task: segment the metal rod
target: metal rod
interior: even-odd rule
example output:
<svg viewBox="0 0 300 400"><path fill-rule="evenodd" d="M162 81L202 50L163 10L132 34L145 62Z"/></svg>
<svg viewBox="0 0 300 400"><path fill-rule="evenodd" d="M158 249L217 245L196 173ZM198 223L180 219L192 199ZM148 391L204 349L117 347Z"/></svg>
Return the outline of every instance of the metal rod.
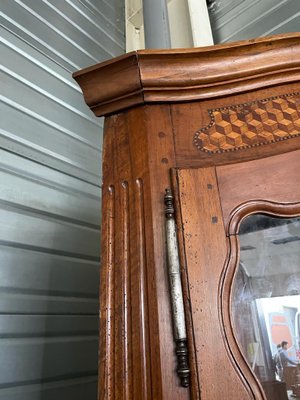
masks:
<svg viewBox="0 0 300 400"><path fill-rule="evenodd" d="M167 0L143 0L143 14L144 20L145 42L145 48L170 48L171 46L170 33L167 4Z"/></svg>
<svg viewBox="0 0 300 400"><path fill-rule="evenodd" d="M179 377L181 381L181 385L185 387L189 386L190 369L188 363L188 355L186 329L182 287L181 280L179 257L175 217L174 200L170 189L166 189L164 200L165 202L166 230L168 263L168 271L170 288L172 311L174 336L176 345L176 352L178 364L177 371Z"/></svg>

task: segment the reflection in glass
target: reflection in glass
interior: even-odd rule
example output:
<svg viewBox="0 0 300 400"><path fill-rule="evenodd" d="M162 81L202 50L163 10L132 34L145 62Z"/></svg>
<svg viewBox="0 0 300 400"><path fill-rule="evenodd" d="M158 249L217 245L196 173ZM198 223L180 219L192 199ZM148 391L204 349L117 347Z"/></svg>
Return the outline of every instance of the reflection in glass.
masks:
<svg viewBox="0 0 300 400"><path fill-rule="evenodd" d="M300 345L299 341L300 331L300 218L277 218L261 214L248 216L242 223L239 231L240 253L240 259L239 266L234 279L231 302L234 331L242 353L262 385L268 400L284 400L300 398Z"/></svg>

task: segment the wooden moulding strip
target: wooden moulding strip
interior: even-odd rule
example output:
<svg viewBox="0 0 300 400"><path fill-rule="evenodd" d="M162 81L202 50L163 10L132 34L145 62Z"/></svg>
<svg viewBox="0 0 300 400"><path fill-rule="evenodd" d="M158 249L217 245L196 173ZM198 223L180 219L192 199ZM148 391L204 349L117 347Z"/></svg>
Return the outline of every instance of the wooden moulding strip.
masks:
<svg viewBox="0 0 300 400"><path fill-rule="evenodd" d="M86 103L97 116L108 115L138 105L148 103L189 101L214 98L280 84L296 82L300 79L300 33L293 33L273 36L223 45L189 49L159 50L143 50L132 52L74 73L73 76L82 89Z"/></svg>

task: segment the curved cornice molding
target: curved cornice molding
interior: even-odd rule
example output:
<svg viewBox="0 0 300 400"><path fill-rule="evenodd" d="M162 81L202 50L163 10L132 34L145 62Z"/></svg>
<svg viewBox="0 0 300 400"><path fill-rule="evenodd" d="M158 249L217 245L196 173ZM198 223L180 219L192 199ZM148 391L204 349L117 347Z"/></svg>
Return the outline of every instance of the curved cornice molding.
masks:
<svg viewBox="0 0 300 400"><path fill-rule="evenodd" d="M118 112L129 107L150 103L178 102L208 99L229 95L285 83L292 83L300 80L300 33L276 35L258 39L201 48L165 50L143 50L132 52L103 63L76 72L72 75L82 89L86 102L95 115L100 116Z"/></svg>

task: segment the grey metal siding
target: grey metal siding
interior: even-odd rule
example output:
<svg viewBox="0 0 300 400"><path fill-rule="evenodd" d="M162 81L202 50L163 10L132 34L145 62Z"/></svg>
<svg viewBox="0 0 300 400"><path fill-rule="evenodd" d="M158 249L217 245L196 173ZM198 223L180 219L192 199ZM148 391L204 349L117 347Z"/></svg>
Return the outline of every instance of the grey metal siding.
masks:
<svg viewBox="0 0 300 400"><path fill-rule="evenodd" d="M300 4L299 0L246 0L242 1L234 0L218 0L210 2L209 10L213 33L215 43L229 42L281 33L292 32L300 31Z"/></svg>
<svg viewBox="0 0 300 400"><path fill-rule="evenodd" d="M0 7L1 32L0 103L0 353L0 400L83 400L96 399L97 374L99 253L102 120L96 119L85 105L79 88L70 76L73 71L120 54L124 52L124 0L107 1L99 0L2 0Z"/></svg>

